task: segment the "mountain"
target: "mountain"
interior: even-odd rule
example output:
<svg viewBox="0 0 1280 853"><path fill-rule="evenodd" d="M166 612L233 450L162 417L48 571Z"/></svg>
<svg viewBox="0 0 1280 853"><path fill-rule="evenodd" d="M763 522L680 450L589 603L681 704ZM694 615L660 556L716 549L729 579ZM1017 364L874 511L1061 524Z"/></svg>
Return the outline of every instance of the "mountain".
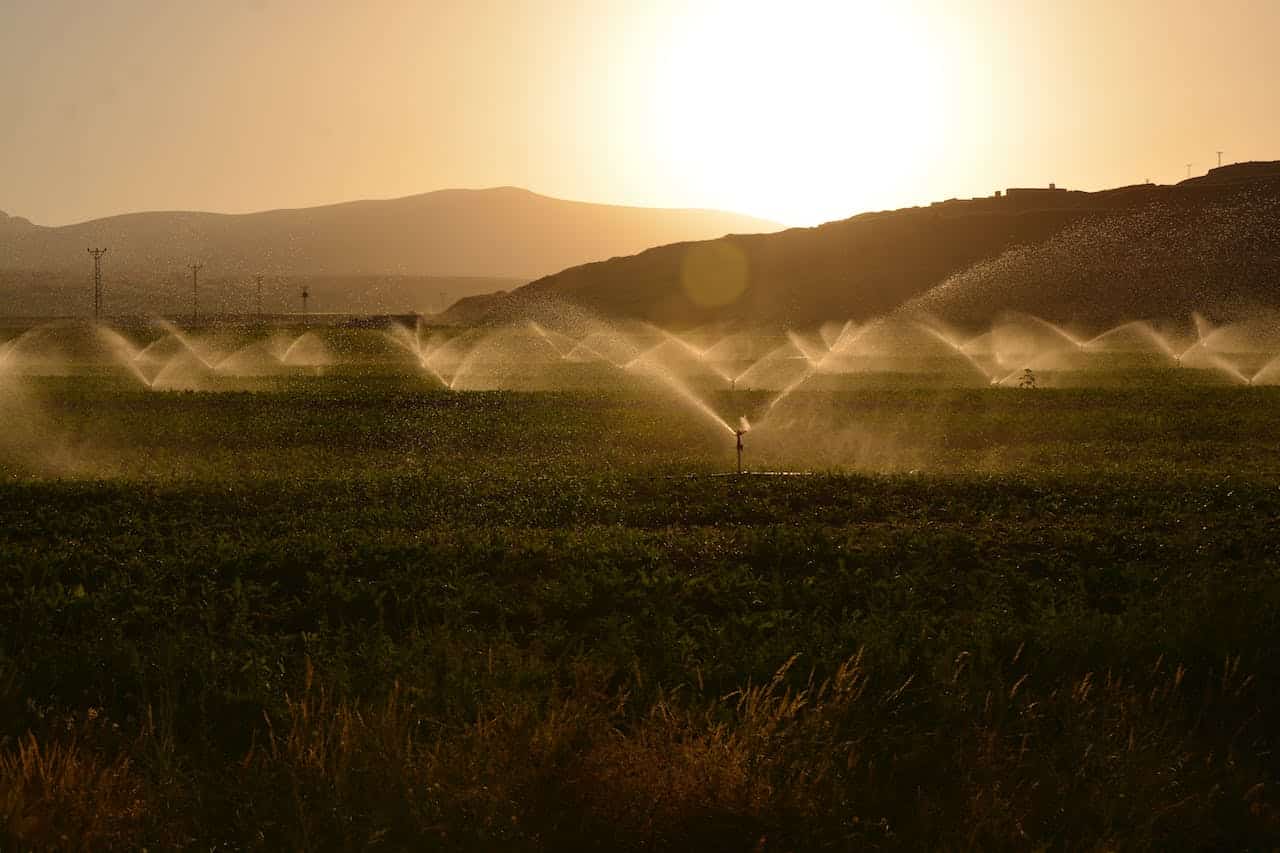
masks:
<svg viewBox="0 0 1280 853"><path fill-rule="evenodd" d="M1280 163L1250 163L1224 167L1172 187L1145 184L1098 192L1076 192L1057 188L1013 189L985 198L939 202L931 206L868 214L811 228L655 247L633 256L567 269L490 300L471 300L448 316L467 321L552 310L566 302L603 315L633 317L670 325L692 325L721 320L802 327L835 319L863 320L895 311L927 311L959 323L982 323L1009 309L1030 311L1052 319L1106 323L1138 318L1186 316L1190 311L1237 311L1259 305L1280 307Z"/></svg>
<svg viewBox="0 0 1280 853"><path fill-rule="evenodd" d="M310 281L382 281L384 290L428 291L433 301L442 279L451 279L453 297L502 288L584 262L628 254L659 243L715 237L735 231L765 231L779 228L775 223L719 211L650 209L564 201L513 188L480 190L447 190L391 200L361 201L318 207L235 215L192 212L156 212L121 215L63 227L42 227L16 217L0 217L0 292L0 305L23 300L22 283L38 282L41 294L58 292L80 304L92 264L85 251L90 246L108 247L104 270L113 298L107 304L117 310L159 310L156 301L178 300L189 279L188 264L203 263L202 278L209 284L244 282L257 273L296 288ZM29 313L38 313L33 300L27 298Z"/></svg>

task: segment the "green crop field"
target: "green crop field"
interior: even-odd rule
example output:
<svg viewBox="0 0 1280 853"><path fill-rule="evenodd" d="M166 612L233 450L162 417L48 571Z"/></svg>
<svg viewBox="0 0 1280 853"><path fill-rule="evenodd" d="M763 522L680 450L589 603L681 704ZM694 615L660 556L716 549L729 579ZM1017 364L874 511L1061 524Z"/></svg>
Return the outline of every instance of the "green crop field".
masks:
<svg viewBox="0 0 1280 853"><path fill-rule="evenodd" d="M154 391L111 372L5 379L0 393L0 848L389 849L1259 849L1280 834L1280 743L1280 389L1201 384L1178 372L1130 371L1087 389L952 388L896 376L792 395L788 411L745 435L746 475L735 475L734 435L689 404L625 384L560 391L447 391L423 374L350 370L263 379L252 390ZM698 391L720 417L758 419L769 392Z"/></svg>

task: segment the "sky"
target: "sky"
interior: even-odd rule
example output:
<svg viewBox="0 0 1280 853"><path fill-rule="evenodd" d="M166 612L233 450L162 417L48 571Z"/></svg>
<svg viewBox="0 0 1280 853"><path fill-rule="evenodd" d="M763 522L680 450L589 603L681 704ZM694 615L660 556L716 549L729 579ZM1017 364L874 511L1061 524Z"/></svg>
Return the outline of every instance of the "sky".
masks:
<svg viewBox="0 0 1280 853"><path fill-rule="evenodd" d="M900 0L891 3L856 0L361 0L112 0L0 0L0 210L51 226L138 210L177 209L237 212L406 195L451 187L519 186L560 198L642 206L722 208L799 226L1008 187L1046 185L1098 189L1150 180L1167 184L1223 162L1279 158L1280 0Z"/></svg>

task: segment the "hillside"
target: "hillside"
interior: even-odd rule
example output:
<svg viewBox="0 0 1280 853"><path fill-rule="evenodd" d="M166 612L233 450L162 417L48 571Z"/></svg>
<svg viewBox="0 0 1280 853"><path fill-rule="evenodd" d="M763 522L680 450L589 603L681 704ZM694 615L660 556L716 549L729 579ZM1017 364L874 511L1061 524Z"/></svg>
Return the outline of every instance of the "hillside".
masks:
<svg viewBox="0 0 1280 853"><path fill-rule="evenodd" d="M1226 166L1177 186L1140 185L1090 193L1059 190L1011 190L998 197L942 202L928 207L867 214L813 228L658 247L629 257L567 269L480 305L472 299L463 319L531 312L544 305L568 301L604 315L637 317L667 324L693 324L721 320L796 326L836 319L863 319L901 309L927 310L958 322L982 322L1013 307L1058 319L1109 322L1139 317L1185 316L1188 311L1230 311L1253 305L1280 305L1280 163Z"/></svg>
<svg viewBox="0 0 1280 853"><path fill-rule="evenodd" d="M81 299L92 266L84 251L90 246L107 246L106 272L114 310L161 310L152 304L156 290L180 292L188 263L205 263L203 275L212 287L217 281L244 282L255 273L296 282L346 279L354 288L360 280L418 282L434 307L440 278L470 279L474 287L449 287L452 298L499 289L581 263L637 252L649 246L683 240L711 238L737 231L776 230L774 223L719 211L646 209L564 201L513 188L483 190L448 190L384 201L360 201L320 207L236 215L189 212L159 212L128 214L62 227L43 227L16 217L0 217L0 288L9 291L0 303L27 302L27 313L41 313L20 284L34 280L66 299L49 297L51 306Z"/></svg>
<svg viewBox="0 0 1280 853"><path fill-rule="evenodd" d="M1013 247L958 274L907 303L906 310L920 310L962 324L982 324L1001 310L1029 312L1055 321L1073 321L1096 326L1137 319L1186 320L1194 311L1222 318L1238 318L1262 308L1280 308L1280 192L1244 191L1201 205L1178 195L1160 203L1097 214L1073 223L1043 243Z"/></svg>

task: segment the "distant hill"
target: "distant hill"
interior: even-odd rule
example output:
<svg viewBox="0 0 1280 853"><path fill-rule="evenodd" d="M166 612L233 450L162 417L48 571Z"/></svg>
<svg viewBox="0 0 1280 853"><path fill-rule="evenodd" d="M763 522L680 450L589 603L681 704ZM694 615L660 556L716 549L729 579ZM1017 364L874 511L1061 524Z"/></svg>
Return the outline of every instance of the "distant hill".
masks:
<svg viewBox="0 0 1280 853"><path fill-rule="evenodd" d="M1280 161L1253 161L1233 164L1212 169L1203 176L1196 176L1180 182L1179 186L1188 187L1219 186L1280 178Z"/></svg>
<svg viewBox="0 0 1280 853"><path fill-rule="evenodd" d="M650 209L564 201L513 188L448 190L390 200L353 202L328 206L237 215L190 212L156 212L121 215L63 227L42 227L17 217L0 216L0 310L16 302L26 306L24 313L57 313L65 303L81 304L92 264L85 251L88 246L107 246L105 265L111 310L160 310L155 301L180 300L187 264L204 262L202 275L212 289L220 282L245 283L256 273L300 286L304 282L380 283L381 298L346 294L349 301L383 306L391 291L405 291L396 310L413 310L427 303L438 310L437 292L445 289L452 298L500 289L584 262L630 254L650 246L674 241L711 238L738 231L777 230L775 223L719 211ZM211 305L241 296L210 293ZM37 282L36 289L23 292L22 283Z"/></svg>
<svg viewBox="0 0 1280 853"><path fill-rule="evenodd" d="M813 228L656 247L629 257L567 269L490 300L471 300L448 315L466 321L546 310L566 301L603 315L636 317L676 326L723 320L799 326L835 319L863 319L899 310L930 311L957 322L982 323L1008 309L1031 311L1053 319L1104 323L1140 317L1185 317L1189 311L1238 310L1254 305L1280 306L1280 163L1251 163L1225 167L1175 186L1139 185L1094 193L1049 189L1016 189L988 198L946 201L927 207L867 214Z"/></svg>

